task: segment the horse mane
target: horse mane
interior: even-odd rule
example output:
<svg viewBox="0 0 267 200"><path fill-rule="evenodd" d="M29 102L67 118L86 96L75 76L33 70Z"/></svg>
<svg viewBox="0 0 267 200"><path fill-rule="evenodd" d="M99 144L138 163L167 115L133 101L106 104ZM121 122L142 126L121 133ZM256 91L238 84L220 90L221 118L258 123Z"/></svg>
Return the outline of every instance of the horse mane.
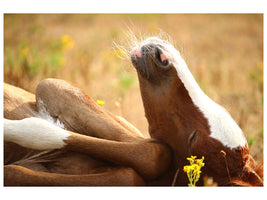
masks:
<svg viewBox="0 0 267 200"><path fill-rule="evenodd" d="M242 171L239 177L235 178L232 179L231 182L233 185L240 186L263 186L263 166L260 164L255 162L253 158L249 154L245 156L244 161L245 163Z"/></svg>

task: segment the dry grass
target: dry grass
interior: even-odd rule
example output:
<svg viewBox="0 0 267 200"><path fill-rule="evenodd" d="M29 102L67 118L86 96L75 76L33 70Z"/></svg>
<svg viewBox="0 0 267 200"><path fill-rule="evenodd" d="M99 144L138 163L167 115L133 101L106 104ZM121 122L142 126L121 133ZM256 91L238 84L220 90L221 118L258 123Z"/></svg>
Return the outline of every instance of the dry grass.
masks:
<svg viewBox="0 0 267 200"><path fill-rule="evenodd" d="M252 155L258 160L262 162L263 148L263 20L263 15L215 15L211 14L205 15L182 15L178 14L160 15L72 15L4 15L4 80L27 90L34 92L36 86L40 80L49 77L61 78L74 83L82 88L95 99L105 100L105 108L116 114L122 115L140 129L147 136L147 123L145 118L136 74L130 63L117 57L112 48L114 42L122 44L127 40L126 35L129 26L136 35L149 36L156 34L163 30L171 36L176 43L176 47L181 51L191 71L203 90L213 99L227 109L242 128L249 142ZM73 48L63 50L60 44L63 35L68 35L74 42Z"/></svg>

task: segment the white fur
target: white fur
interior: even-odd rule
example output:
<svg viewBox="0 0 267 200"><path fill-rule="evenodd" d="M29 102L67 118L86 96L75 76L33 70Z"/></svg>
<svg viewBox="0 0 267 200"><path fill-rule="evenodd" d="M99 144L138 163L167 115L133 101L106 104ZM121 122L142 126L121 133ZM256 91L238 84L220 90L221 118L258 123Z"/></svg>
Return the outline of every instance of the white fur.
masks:
<svg viewBox="0 0 267 200"><path fill-rule="evenodd" d="M38 99L38 102L39 106L38 104L39 112L38 117L43 119L63 129L65 128L63 123L60 123L62 122L58 119L55 121L50 115L47 111L45 106L42 100L40 99Z"/></svg>
<svg viewBox="0 0 267 200"><path fill-rule="evenodd" d="M71 135L67 131L60 128L52 124L45 120L38 118L26 118L21 120L12 120L4 119L4 140L6 141L13 142L24 147L39 150L43 150L58 149L64 147L65 143L64 141Z"/></svg>
<svg viewBox="0 0 267 200"><path fill-rule="evenodd" d="M217 104L208 97L201 89L195 80L193 76L189 70L185 62L178 51L170 44L164 43L165 48L167 49L174 59L173 62L175 68L177 72L178 76L183 83L189 94L194 104L197 106L207 119L210 127L211 134L210 136L218 140L223 144L228 147L233 148L240 146L246 146L247 142L242 132L242 131L230 115L224 108ZM148 39L145 43L149 43L149 41L155 40L155 38L151 38L153 39Z"/></svg>
<svg viewBox="0 0 267 200"><path fill-rule="evenodd" d="M217 104L208 97L201 89L195 80L193 76L189 70L185 62L180 55L180 54L172 45L168 45L167 49L172 53L174 60L175 58L174 65L177 72L178 76L183 83L185 87L188 91L193 103L197 106L207 119L209 123L211 132L210 136L220 141L226 146L231 148L235 148L239 146L246 146L247 142L242 132L242 131L230 115L224 108Z"/></svg>

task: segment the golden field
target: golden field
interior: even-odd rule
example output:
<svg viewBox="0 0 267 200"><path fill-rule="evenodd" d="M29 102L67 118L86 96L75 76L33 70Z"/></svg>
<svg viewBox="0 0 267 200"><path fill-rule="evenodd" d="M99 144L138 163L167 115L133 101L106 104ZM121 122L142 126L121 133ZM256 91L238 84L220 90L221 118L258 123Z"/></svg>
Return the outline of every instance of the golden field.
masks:
<svg viewBox="0 0 267 200"><path fill-rule="evenodd" d="M73 83L84 89L94 100L101 100L105 102L104 107L115 114L121 115L137 127L144 135L148 136L147 123L145 117L136 73L129 60L120 59L123 53L113 48L115 43L127 46L129 28L138 37L156 36L163 31L170 36L186 61L190 70L203 90L216 102L225 107L241 127L248 141L251 153L256 160L262 162L263 158L263 15L257 14L164 14L127 14L123 15L115 14L31 14L4 14L4 81L23 88L33 93L37 85L42 79L50 77L63 79Z"/></svg>

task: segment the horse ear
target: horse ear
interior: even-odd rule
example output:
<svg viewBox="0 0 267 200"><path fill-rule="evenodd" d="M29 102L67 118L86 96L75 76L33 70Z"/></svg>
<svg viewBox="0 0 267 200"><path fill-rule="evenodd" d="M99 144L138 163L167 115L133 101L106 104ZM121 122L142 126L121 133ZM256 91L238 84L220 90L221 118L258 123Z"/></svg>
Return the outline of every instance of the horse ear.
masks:
<svg viewBox="0 0 267 200"><path fill-rule="evenodd" d="M200 132L201 131L195 130L189 135L188 139L189 153L190 156L192 154L192 150L194 147L198 142L199 138L201 134Z"/></svg>
<svg viewBox="0 0 267 200"><path fill-rule="evenodd" d="M243 171L249 183L254 186L262 186L263 184L263 169L262 165L259 164L255 162L251 155L249 155L246 157L246 161Z"/></svg>
<svg viewBox="0 0 267 200"><path fill-rule="evenodd" d="M253 158L248 154L245 158L245 165L244 165L242 173L240 177L232 180L232 182L234 185L245 186L263 186L263 166L255 162Z"/></svg>

